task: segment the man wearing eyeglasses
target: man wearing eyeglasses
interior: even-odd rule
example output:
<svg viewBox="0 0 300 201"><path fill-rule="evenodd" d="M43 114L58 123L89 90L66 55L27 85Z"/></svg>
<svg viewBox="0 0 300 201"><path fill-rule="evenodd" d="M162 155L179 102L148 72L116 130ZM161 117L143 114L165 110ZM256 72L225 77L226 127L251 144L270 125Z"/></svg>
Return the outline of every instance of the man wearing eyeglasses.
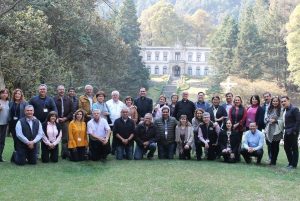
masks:
<svg viewBox="0 0 300 201"><path fill-rule="evenodd" d="M293 169L297 168L298 160L299 156L298 145L298 141L300 122L300 116L299 109L291 104L288 96L283 96L282 98L281 96L281 101L282 107L284 111L283 113L284 131L284 147L289 164L287 166L288 169Z"/></svg>

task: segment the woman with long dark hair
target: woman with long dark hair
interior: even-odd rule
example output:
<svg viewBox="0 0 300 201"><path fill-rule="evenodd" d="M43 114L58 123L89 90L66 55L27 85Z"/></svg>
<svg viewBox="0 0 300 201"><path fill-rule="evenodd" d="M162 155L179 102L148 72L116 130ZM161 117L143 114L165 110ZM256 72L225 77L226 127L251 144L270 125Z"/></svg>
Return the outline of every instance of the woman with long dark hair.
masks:
<svg viewBox="0 0 300 201"><path fill-rule="evenodd" d="M260 99L258 95L252 95L250 99L250 103L251 105L247 108L247 112L246 125L245 125L247 130L249 130L249 124L253 122L255 122L257 126L258 130L262 131L264 124L264 113L263 109L260 105Z"/></svg>
<svg viewBox="0 0 300 201"><path fill-rule="evenodd" d="M236 153L238 153L239 145L239 134L235 131L232 128L232 124L230 120L229 119L225 122L226 124L226 126L224 130L223 129L219 135L219 140L218 140L221 151L221 155L223 156L224 160L224 162L233 163L237 161L237 157Z"/></svg>
<svg viewBox="0 0 300 201"><path fill-rule="evenodd" d="M193 142L193 130L192 126L188 120L186 115L181 115L179 119L178 125L176 126L175 135L175 142L177 143L177 147L179 152L179 159L183 160L190 159L191 159L191 150Z"/></svg>
<svg viewBox="0 0 300 201"><path fill-rule="evenodd" d="M271 101L270 105L266 114L265 120L267 123L264 131L266 136L266 140L268 141L270 148L270 152L271 160L269 164L272 165L276 165L277 157L278 157L280 140L282 139L283 135L283 112L281 108L280 99L280 98L276 96L271 99Z"/></svg>
<svg viewBox="0 0 300 201"><path fill-rule="evenodd" d="M54 162L58 162L58 152L59 154L58 146L61 140L62 136L62 131L60 125L57 123L58 115L55 111L51 111L48 115L46 120L42 125L45 136L42 139L41 147L42 153L41 158L42 156L42 162L44 163L48 163L49 161Z"/></svg>

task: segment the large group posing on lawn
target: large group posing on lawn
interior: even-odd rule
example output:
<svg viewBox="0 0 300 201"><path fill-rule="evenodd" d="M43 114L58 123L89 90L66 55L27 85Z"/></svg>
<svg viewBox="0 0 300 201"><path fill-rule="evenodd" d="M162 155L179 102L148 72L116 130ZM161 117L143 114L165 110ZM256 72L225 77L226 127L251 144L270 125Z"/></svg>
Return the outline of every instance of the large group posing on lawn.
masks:
<svg viewBox="0 0 300 201"><path fill-rule="evenodd" d="M147 95L146 88L141 88L137 99L127 96L122 103L119 91L112 91L110 100L106 101L106 95L104 91L98 91L95 95L91 85L85 85L85 94L78 98L74 88L69 88L67 96L63 85L57 86L57 94L54 98L47 95L47 87L44 83L38 87L38 95L33 97L27 103L21 89L15 89L10 100L9 89L0 90L0 162L5 161L2 157L7 130L11 133L14 143L14 149L10 161L18 165L36 164L40 154L42 162L58 162L59 154L59 144L61 143L61 157L72 161L97 160L106 161L108 154L115 155L117 160L128 159L140 160L144 157L152 159L157 148L159 159L173 159L177 153L180 160L190 160L194 151L196 160L214 160L223 156L225 162L232 163L239 162L242 154L246 163L251 163L252 158L256 158L256 163L260 164L264 153L263 148L266 141L269 165L276 165L281 140L283 139L288 162L287 169L293 169L297 167L298 159L298 140L300 121L299 109L291 104L288 96L273 96L268 92L263 94L264 103L261 103L258 95L251 96L248 106L243 105L242 98L229 92L225 94L225 103L221 104L221 98L215 94L211 99L211 104L206 101L204 92L199 92L197 102L190 101L188 92L183 92L181 101L177 94L172 94L170 104L164 95L160 96L158 104L154 105L152 100Z"/></svg>

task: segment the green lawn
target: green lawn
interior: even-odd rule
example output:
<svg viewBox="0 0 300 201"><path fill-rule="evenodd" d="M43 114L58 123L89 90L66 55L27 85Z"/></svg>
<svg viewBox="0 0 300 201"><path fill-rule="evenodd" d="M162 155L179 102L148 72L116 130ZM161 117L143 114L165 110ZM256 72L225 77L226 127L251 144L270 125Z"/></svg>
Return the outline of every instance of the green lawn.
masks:
<svg viewBox="0 0 300 201"><path fill-rule="evenodd" d="M187 200L254 200L279 200L283 201L290 200L300 200L300 170L287 171L284 167L287 164L283 148L281 146L280 155L277 167L272 168L265 165L257 166L253 164L247 165L243 162L236 164L227 164L217 161L212 162L206 161L187 161L171 160L173 161L155 159L151 161L146 160L140 161L117 161L111 156L106 163L89 161L85 162L75 163L69 161L61 160L56 164L43 164L40 162L34 166L27 165L19 167L8 162L0 164L0 201L13 200L64 200L102 200L106 201L117 200L134 200L139 201L143 200L147 201L153 200L157 201L164 200L176 201ZM12 144L12 139L7 137L4 157L7 161L10 157ZM263 161L267 158L265 154Z"/></svg>

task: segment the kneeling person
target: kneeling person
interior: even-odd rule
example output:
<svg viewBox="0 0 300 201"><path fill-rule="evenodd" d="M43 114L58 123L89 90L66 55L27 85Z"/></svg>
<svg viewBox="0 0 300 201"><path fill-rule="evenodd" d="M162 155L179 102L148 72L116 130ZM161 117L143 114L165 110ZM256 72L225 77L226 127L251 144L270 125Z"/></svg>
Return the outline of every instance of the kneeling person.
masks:
<svg viewBox="0 0 300 201"><path fill-rule="evenodd" d="M247 163L251 163L251 156L257 157L257 164L260 164L261 160L263 156L263 152L264 136L262 132L257 129L257 126L255 122L251 122L249 126L249 130L244 134L243 139L241 153L243 156L246 162Z"/></svg>
<svg viewBox="0 0 300 201"><path fill-rule="evenodd" d="M32 105L27 105L25 108L25 117L20 119L17 123L16 126L16 133L17 139L16 148L16 152L14 152L12 156L11 161L16 163L18 165L24 165L27 160L28 164L36 164L37 162L37 151L36 144L41 140L44 135L44 133L40 121L33 116L34 112L34 109Z"/></svg>
<svg viewBox="0 0 300 201"><path fill-rule="evenodd" d="M220 131L220 128L218 123L213 123L210 119L210 114L207 112L206 111L203 115L203 124L199 126L198 137L205 149L205 153L207 154L207 159L210 160L215 160L217 155L218 148L218 144L217 144Z"/></svg>
<svg viewBox="0 0 300 201"><path fill-rule="evenodd" d="M117 150L116 159L121 161L124 157L124 152L125 154L126 159L131 160L133 156L133 152L134 142L133 137L134 139L134 134L135 124L133 120L128 117L129 110L127 107L123 107L121 111L121 117L115 120L114 124L113 133L116 138L116 152Z"/></svg>
<svg viewBox="0 0 300 201"><path fill-rule="evenodd" d="M110 146L109 139L111 130L106 119L102 118L100 118L101 111L99 109L95 109L94 111L93 109L93 119L90 120L87 125L88 128L87 131L90 137L89 144L90 152L90 156L91 160L97 161L98 160L105 160L110 152Z"/></svg>
<svg viewBox="0 0 300 201"><path fill-rule="evenodd" d="M135 160L139 160L143 158L143 155L147 153L148 151L147 158L149 159L153 158L154 153L156 150L156 141L155 143L156 130L153 123L152 122L152 115L148 112L144 117L144 121L137 126L135 130L135 137L136 145L135 149L134 158Z"/></svg>

